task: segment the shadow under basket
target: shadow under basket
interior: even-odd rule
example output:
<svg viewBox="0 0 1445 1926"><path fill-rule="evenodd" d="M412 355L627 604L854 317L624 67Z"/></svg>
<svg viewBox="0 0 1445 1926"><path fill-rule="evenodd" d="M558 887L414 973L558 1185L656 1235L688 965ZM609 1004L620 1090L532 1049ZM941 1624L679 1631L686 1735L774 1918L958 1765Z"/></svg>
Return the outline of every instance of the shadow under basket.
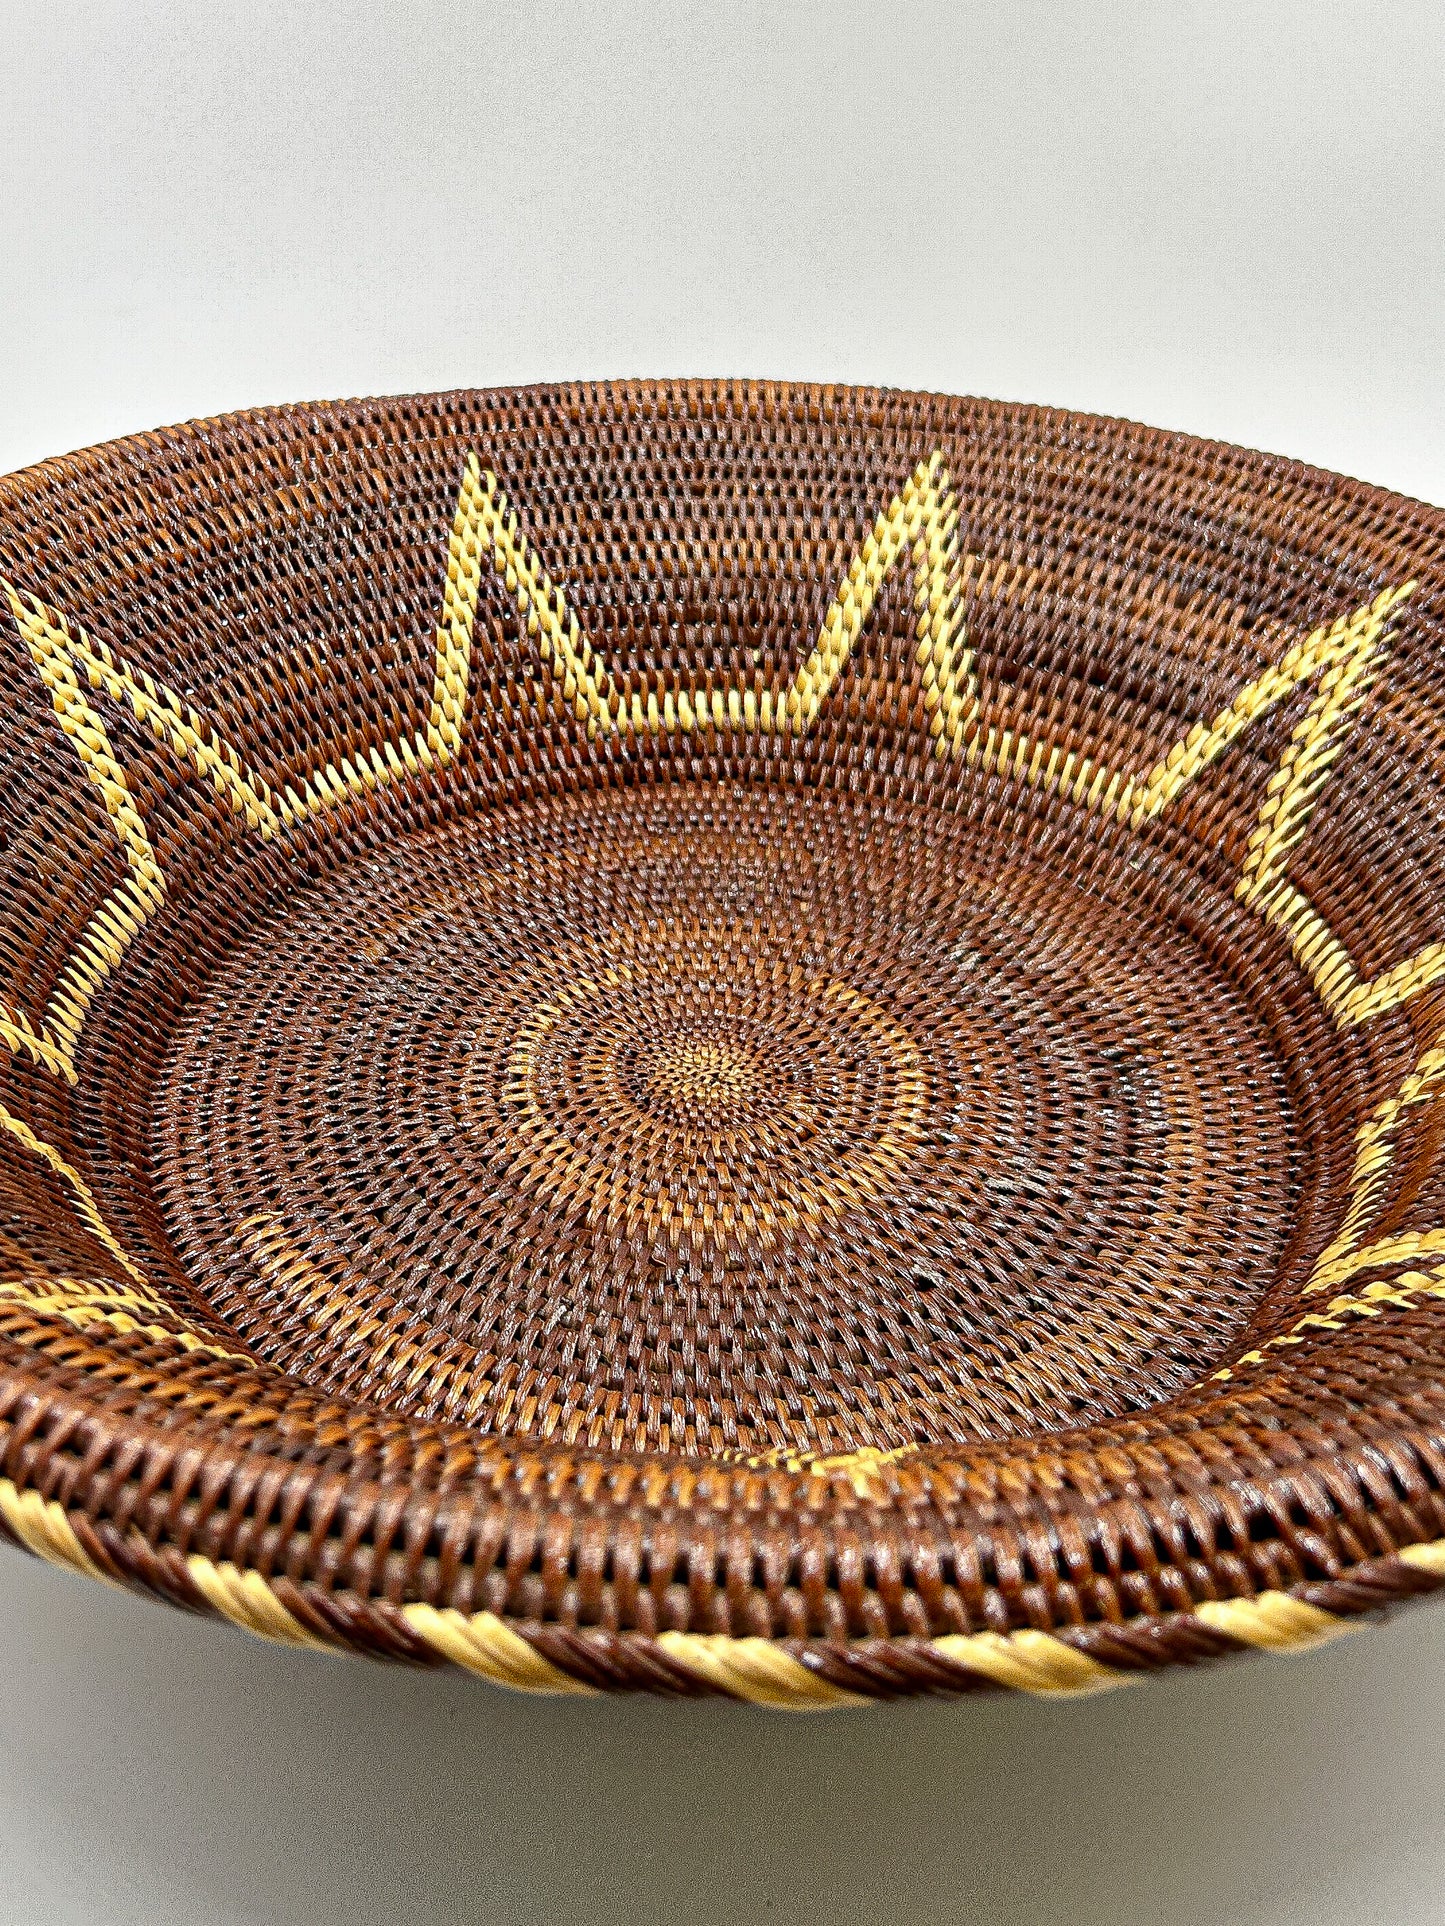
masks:
<svg viewBox="0 0 1445 1926"><path fill-rule="evenodd" d="M0 481L0 1527L40 1556L289 1642L462 1667L527 1690L645 1689L811 1708L919 1692L1090 1692L1245 1648L1312 1645L1445 1580L1445 651L1445 513L1290 462L1066 412L874 391L698 381L471 393L264 411L129 439Z"/></svg>

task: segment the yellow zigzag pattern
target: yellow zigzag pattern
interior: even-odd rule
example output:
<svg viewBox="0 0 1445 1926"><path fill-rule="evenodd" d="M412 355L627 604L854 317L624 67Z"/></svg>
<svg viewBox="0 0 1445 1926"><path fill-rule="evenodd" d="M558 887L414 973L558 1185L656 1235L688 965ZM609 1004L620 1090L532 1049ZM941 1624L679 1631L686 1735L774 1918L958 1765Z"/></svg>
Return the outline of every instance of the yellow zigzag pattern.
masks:
<svg viewBox="0 0 1445 1926"><path fill-rule="evenodd" d="M1378 1219L1396 1156L1398 1133L1408 1113L1445 1093L1445 1046L1437 1042L1422 1053L1395 1096L1380 1103L1358 1132L1347 1209L1334 1238L1320 1254L1302 1291L1305 1296L1336 1290L1370 1270L1391 1270L1397 1274L1336 1295L1320 1310L1304 1314L1293 1325L1237 1359L1234 1365L1212 1373L1213 1380L1228 1381L1242 1365L1264 1363L1270 1350L1301 1345L1313 1332L1345 1330L1353 1319L1378 1317L1389 1311L1413 1309L1422 1300L1445 1298L1445 1228L1401 1232L1364 1241ZM1397 1269L1424 1259L1435 1259L1428 1269Z"/></svg>
<svg viewBox="0 0 1445 1926"><path fill-rule="evenodd" d="M465 492L453 530L430 713L424 731L370 749L368 759L328 764L303 782L300 796L289 785L277 796L261 778L247 772L236 752L168 687L134 670L45 605L0 579L0 588L42 681L50 694L58 721L104 802L130 872L91 919L63 972L38 1029L22 1013L0 1005L0 1039L75 1084L75 1049L93 997L165 895L165 878L102 721L87 696L87 689L128 705L158 740L196 768L264 840L353 794L387 784L397 777L449 764L459 749L468 674L471 620L460 617L479 565L464 552L468 505Z"/></svg>
<svg viewBox="0 0 1445 1926"><path fill-rule="evenodd" d="M1394 1097L1383 1101L1356 1134L1357 1152L1350 1183L1350 1202L1337 1234L1316 1261L1305 1289L1310 1294L1337 1287L1364 1270L1445 1254L1445 1229L1402 1233L1365 1243L1361 1241L1377 1219L1396 1154L1398 1133L1408 1112L1437 1098L1445 1088L1445 1047L1438 1043L1424 1051Z"/></svg>
<svg viewBox="0 0 1445 1926"><path fill-rule="evenodd" d="M839 677L888 574L906 557L914 563L917 657L922 667L929 726L941 754L956 751L978 706L971 654L964 646L956 500L939 452L922 462L869 532L832 601L810 656L781 695L760 684L698 691L647 688L646 693L624 691L584 635L562 592L534 559L493 473L481 471L475 456L468 461L462 499L471 503L477 544L487 548L568 705L591 733L688 731L711 722L717 729L803 734L810 728ZM478 575L468 613L468 633L475 614Z"/></svg>
<svg viewBox="0 0 1445 1926"><path fill-rule="evenodd" d="M74 1084L78 1040L94 995L166 894L164 874L91 694L123 704L266 840L349 798L411 775L447 767L460 752L474 629L485 567L502 577L563 701L592 734L707 729L804 735L837 683L890 571L912 564L917 646L928 724L938 754L1040 788L1136 827L1158 816L1248 728L1304 683L1320 684L1268 786L1236 892L1284 930L1327 1008L1341 1026L1366 1022L1445 976L1445 943L1432 944L1373 980L1361 981L1348 954L1285 873L1384 654L1390 617L1416 587L1409 582L1296 642L1209 723L1199 722L1147 771L1133 774L1021 732L985 724L963 618L964 587L1005 600L1026 592L1033 578L960 552L957 498L939 452L920 465L879 515L837 589L809 655L784 691L760 685L672 689L653 677L623 684L593 649L560 589L537 562L495 477L473 456L466 462L451 533L430 707L422 729L315 770L300 786L273 791L175 692L129 666L45 604L0 580L0 588L58 719L112 820L129 872L87 924L38 1024L0 1004L0 1040ZM71 1183L82 1219L131 1271L78 1174L17 1119L0 1110L0 1124Z"/></svg>
<svg viewBox="0 0 1445 1926"><path fill-rule="evenodd" d="M189 1353L203 1353L253 1368L255 1359L209 1341L178 1316L168 1304L146 1289L122 1286L92 1278L37 1278L0 1277L0 1316L9 1305L33 1317L57 1321L83 1332L99 1324L121 1334L138 1333L154 1341L170 1342Z"/></svg>
<svg viewBox="0 0 1445 1926"><path fill-rule="evenodd" d="M939 755L963 755L968 765L1057 792L1075 803L1138 826L1158 816L1245 731L1297 688L1318 678L1320 686L1267 789L1236 893L1281 927L1329 1011L1343 1028L1399 1005L1445 973L1445 943L1433 944L1373 980L1361 981L1346 950L1284 874L1290 851L1302 838L1333 763L1384 658L1389 618L1415 590L1414 581L1381 592L1373 602L1298 641L1209 723L1199 722L1146 773L1129 773L1018 731L981 726L972 652L966 647L960 583L973 577L1005 596L1012 584L989 581L988 564L958 554L956 501L940 455L921 464L869 533L827 612L810 657L781 695L764 688L624 691L583 633L564 596L532 554L494 474L469 461L462 500L470 505L468 553L487 548L566 703L592 733L657 733L708 725L724 730L805 734L836 683L889 571L907 556L914 562L918 647L931 732ZM478 573L463 613L469 638L481 584Z"/></svg>
<svg viewBox="0 0 1445 1926"><path fill-rule="evenodd" d="M477 606L486 562L502 576L567 705L592 733L699 728L803 734L810 728L840 676L890 570L911 560L924 700L937 750L1138 825L1158 815L1248 727L1301 684L1319 677L1320 690L1270 784L1246 860L1238 893L1281 926L1340 1024L1360 1023L1402 1002L1445 973L1445 943L1431 945L1373 981L1361 982L1346 951L1284 875L1288 853L1302 837L1329 770L1381 661L1388 618L1415 587L1411 582L1296 643L1209 724L1198 723L1146 774L1130 774L1012 730L981 726L976 676L963 625L961 583L977 575L979 588L1008 595L1010 584L959 551L957 499L938 452L921 464L876 521L837 590L810 654L788 688L624 689L589 643L562 592L536 561L493 474L468 458L452 527L430 712L423 730L314 771L301 787L274 793L176 693L127 665L36 599L0 585L58 718L113 821L130 873L89 921L38 1025L0 1004L0 1040L72 1082L79 1035L95 993L164 896L165 878L89 690L130 706L138 719L213 786L264 839L345 798L451 762L459 751Z"/></svg>
<svg viewBox="0 0 1445 1926"><path fill-rule="evenodd" d="M146 1284L144 1274L128 1256L105 1224L89 1188L82 1176L45 1140L37 1136L25 1122L0 1105L0 1126L41 1159L70 1186L74 1194L76 1212L89 1231L143 1289Z"/></svg>

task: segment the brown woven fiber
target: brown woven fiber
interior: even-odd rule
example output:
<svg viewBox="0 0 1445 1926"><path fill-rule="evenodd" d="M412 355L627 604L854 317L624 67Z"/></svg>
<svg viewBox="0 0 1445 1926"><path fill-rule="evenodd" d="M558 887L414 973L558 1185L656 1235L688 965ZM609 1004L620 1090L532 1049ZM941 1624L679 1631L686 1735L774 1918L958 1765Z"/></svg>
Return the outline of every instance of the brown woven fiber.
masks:
<svg viewBox="0 0 1445 1926"><path fill-rule="evenodd" d="M924 1691L1087 1692L1244 1648L1310 1645L1445 1579L1445 514L1296 464L1106 420L923 395L735 383L654 383L454 395L266 411L133 438L0 481L0 1522L31 1552L281 1639L469 1669L534 1691L639 1688L810 1707Z"/></svg>

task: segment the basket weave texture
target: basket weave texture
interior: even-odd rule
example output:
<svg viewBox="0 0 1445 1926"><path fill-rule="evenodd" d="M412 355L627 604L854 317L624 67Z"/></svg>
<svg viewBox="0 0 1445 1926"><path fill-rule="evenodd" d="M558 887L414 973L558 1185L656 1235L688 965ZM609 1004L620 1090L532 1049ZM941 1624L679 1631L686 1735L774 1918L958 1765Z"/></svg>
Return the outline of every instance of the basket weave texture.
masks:
<svg viewBox="0 0 1445 1926"><path fill-rule="evenodd" d="M265 411L130 439L0 481L0 1528L34 1553L284 1640L466 1668L528 1690L712 1692L802 1708L924 1691L1088 1692L1244 1648L1310 1645L1445 1580L1445 513L1299 465L1112 421L933 396L736 383L653 383L464 394Z"/></svg>

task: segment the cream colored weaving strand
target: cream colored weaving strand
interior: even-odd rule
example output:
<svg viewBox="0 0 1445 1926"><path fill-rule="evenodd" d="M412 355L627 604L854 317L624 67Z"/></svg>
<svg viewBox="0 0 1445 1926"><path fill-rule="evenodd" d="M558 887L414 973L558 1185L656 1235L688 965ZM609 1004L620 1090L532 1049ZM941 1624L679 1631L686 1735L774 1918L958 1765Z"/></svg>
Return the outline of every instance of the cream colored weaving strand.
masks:
<svg viewBox="0 0 1445 1926"><path fill-rule="evenodd" d="M83 1576L111 1584L110 1576L99 1568L84 1549L63 1507L32 1489L19 1489L9 1478L0 1480L0 1517L19 1543L40 1559Z"/></svg>
<svg viewBox="0 0 1445 1926"><path fill-rule="evenodd" d="M658 1646L670 1659L718 1690L750 1703L794 1711L822 1710L867 1702L815 1674L785 1650L766 1639L665 1631L657 1636Z"/></svg>
<svg viewBox="0 0 1445 1926"><path fill-rule="evenodd" d="M467 1616L452 1608L439 1610L421 1602L402 1608L409 1626L427 1645L458 1666L502 1686L527 1693L561 1695L590 1695L594 1689L551 1664L501 1619L488 1611Z"/></svg>
<svg viewBox="0 0 1445 1926"><path fill-rule="evenodd" d="M195 1554L186 1560L187 1572L208 1603L225 1619L256 1636L287 1645L329 1649L328 1642L308 1630L281 1603L260 1573L242 1570L229 1562L217 1563Z"/></svg>

